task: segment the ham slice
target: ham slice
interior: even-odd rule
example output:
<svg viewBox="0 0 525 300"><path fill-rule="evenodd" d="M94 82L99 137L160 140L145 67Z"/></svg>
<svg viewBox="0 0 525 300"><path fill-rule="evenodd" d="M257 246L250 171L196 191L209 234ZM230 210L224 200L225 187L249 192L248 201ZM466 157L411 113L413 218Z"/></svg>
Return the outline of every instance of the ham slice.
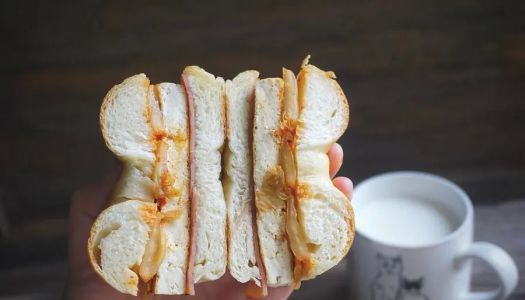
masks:
<svg viewBox="0 0 525 300"><path fill-rule="evenodd" d="M165 255L166 249L166 241L163 228L162 221L162 216L159 212L154 224L148 241L146 245L144 256L141 263L139 267L139 276L143 282L149 282L156 274L163 259Z"/></svg>
<svg viewBox="0 0 525 300"><path fill-rule="evenodd" d="M254 170L253 161L253 133L249 133L249 159L252 165L249 185L251 190L250 193L250 198L252 217L252 226L253 240L256 262L260 275L260 286L256 285L253 281L249 282L248 288L246 290L246 296L250 298L258 299L266 297L268 293L267 286L266 270L262 259L257 226L256 216L257 210L255 202L254 176L253 174ZM251 101L249 116L254 116L254 101ZM253 117L249 119L250 123L248 128L252 129L254 120ZM254 94L252 100L253 100L255 96Z"/></svg>
<svg viewBox="0 0 525 300"><path fill-rule="evenodd" d="M195 295L194 284L194 264L196 249L196 213L198 197L197 196L195 184L195 123L193 96L187 87L189 84L186 76L182 75L182 81L185 88L187 103L189 127L189 133L190 137L189 142L190 185L190 218L189 220L190 224L189 228L190 232L189 237L189 247L187 264L185 293L188 295Z"/></svg>

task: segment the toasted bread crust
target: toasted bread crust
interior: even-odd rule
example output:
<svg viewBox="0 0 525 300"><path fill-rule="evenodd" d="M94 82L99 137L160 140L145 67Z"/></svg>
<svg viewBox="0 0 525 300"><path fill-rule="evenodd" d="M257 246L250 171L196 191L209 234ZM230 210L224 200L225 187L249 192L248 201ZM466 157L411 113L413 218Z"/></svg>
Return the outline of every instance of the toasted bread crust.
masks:
<svg viewBox="0 0 525 300"><path fill-rule="evenodd" d="M344 249L344 256L348 253L353 243L355 235L355 217L353 209L350 203L351 199L346 199L349 201L345 201L345 205L348 212L348 216L346 216L347 223L350 229L349 232L348 237L348 241Z"/></svg>
<svg viewBox="0 0 525 300"><path fill-rule="evenodd" d="M105 278L103 277L101 268L100 268L96 252L97 250L94 246L93 236L94 236L94 229L93 225L90 229L90 231L88 241L86 247L86 248L89 258L90 263L93 269L100 279L104 280L105 282Z"/></svg>

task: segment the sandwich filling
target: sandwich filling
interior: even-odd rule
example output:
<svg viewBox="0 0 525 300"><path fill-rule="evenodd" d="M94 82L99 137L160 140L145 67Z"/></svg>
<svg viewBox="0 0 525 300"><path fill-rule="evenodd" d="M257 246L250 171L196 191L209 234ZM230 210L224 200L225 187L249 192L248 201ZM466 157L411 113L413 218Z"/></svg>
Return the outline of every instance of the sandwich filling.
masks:
<svg viewBox="0 0 525 300"><path fill-rule="evenodd" d="M151 230L149 236L141 263L138 269L138 273L142 281L147 283L153 279L157 273L166 253L166 240L164 228L164 222L174 221L181 213L181 208L176 208L166 212L164 208L168 201L180 195L180 193L174 186L175 180L175 176L168 166L168 152L186 137L178 134L168 134L165 129L164 119L162 114L163 108L163 103L160 99L159 85L150 85L148 92L148 102L146 114L147 118L152 130L152 135L150 139L153 146L155 157L155 161L151 178L153 185L153 197L152 201L156 203L158 212L150 225Z"/></svg>
<svg viewBox="0 0 525 300"><path fill-rule="evenodd" d="M198 196L195 185L195 129L194 101L193 96L189 88L188 89L189 83L185 75L182 75L182 80L186 94L188 114L189 130L190 137L189 150L190 181L190 222L189 239L188 254L186 274L185 293L188 295L195 295L194 284L194 267L196 248L196 235L197 231L196 226L196 216Z"/></svg>
<svg viewBox="0 0 525 300"><path fill-rule="evenodd" d="M250 193L250 200L252 215L252 231L253 241L256 263L259 269L260 281L260 287L255 281L250 281L245 294L250 298L258 299L266 297L268 294L266 273L261 254L260 244L256 219L256 212L257 210L255 200L256 198L254 190L254 171L253 160L252 160L252 165L250 169L250 180L249 185L251 190ZM248 149L250 158L254 157L253 148L253 134L249 134L249 145ZM254 106L254 99L252 99L249 112L249 116L253 116L255 107ZM248 128L253 128L253 118L250 118L250 123Z"/></svg>
<svg viewBox="0 0 525 300"><path fill-rule="evenodd" d="M297 88L297 81L293 73L289 70L283 68L284 92L284 107L281 122L281 127L278 136L280 139L280 151L279 156L284 175L284 191L286 207L286 233L290 249L294 257L294 267L293 271L294 283L294 288L299 288L301 279L309 273L312 267L312 261L311 256L303 226L300 223L299 201L298 196L300 192L297 179L296 146L297 136L300 125L298 121L299 113L299 108Z"/></svg>

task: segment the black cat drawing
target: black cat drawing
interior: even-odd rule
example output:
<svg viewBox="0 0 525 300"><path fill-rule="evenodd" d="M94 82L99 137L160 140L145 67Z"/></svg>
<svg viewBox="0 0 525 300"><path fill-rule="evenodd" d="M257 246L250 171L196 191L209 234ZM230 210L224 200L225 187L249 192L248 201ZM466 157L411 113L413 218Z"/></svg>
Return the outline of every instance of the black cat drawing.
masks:
<svg viewBox="0 0 525 300"><path fill-rule="evenodd" d="M401 288L403 268L401 256L390 257L379 253L377 255L378 273L372 283L371 292L371 300L399 300Z"/></svg>
<svg viewBox="0 0 525 300"><path fill-rule="evenodd" d="M415 280L410 280L406 278L403 278L402 287L400 295L400 300L428 300L428 297L422 293L421 289L422 289L424 283L424 279L425 278L421 277Z"/></svg>
<svg viewBox="0 0 525 300"><path fill-rule="evenodd" d="M371 287L371 300L429 300L429 298L424 294L422 292L424 281L423 277L413 280L408 279L403 276L403 265L401 256L395 256L391 257L378 253L377 255L378 273L372 282Z"/></svg>

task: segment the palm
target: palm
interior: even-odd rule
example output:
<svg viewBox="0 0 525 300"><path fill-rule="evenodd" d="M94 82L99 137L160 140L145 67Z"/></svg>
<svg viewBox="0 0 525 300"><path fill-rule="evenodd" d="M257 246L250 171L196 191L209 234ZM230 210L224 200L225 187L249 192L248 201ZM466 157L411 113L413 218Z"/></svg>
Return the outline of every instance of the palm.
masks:
<svg viewBox="0 0 525 300"><path fill-rule="evenodd" d="M73 197L69 219L69 277L66 286L66 298L82 300L95 299L130 300L136 300L136 297L120 293L104 282L92 269L87 254L87 240L91 226L96 217L105 206L108 197L121 171L117 168L102 180L77 191ZM154 299L189 299L193 300L216 299L246 299L245 292L246 285L237 282L230 275L225 275L219 280L196 285L196 296L191 298L187 296L159 296ZM330 173L332 177L336 174L342 163L343 153L340 145L336 144L327 152L330 159ZM339 177L334 179L334 183L350 200L352 191L352 182L347 178ZM269 296L265 299L286 299L291 293L291 287L269 288Z"/></svg>

